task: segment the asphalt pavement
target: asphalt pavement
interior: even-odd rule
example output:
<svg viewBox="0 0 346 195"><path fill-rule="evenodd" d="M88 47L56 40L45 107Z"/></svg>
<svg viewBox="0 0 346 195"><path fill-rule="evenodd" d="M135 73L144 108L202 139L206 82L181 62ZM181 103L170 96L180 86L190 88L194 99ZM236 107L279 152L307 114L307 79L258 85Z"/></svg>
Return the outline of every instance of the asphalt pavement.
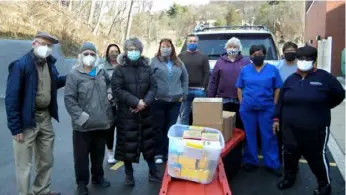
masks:
<svg viewBox="0 0 346 195"><path fill-rule="evenodd" d="M52 175L52 189L61 192L65 195L74 195L76 186L75 185L72 145L72 131L70 118L65 109L63 98L63 88L58 91L58 101L59 107L60 123L53 122L56 137L54 153L55 157L55 162ZM313 189L316 187L316 182L306 162L302 159L300 167L300 175L296 185L291 189L283 191L277 191L276 184L280 179L260 169L252 173L247 173L240 170L238 174L233 180L229 182L231 189L233 195L295 195L312 194ZM133 188L123 186L124 176L123 166L113 171L108 164L104 163L106 178L110 180L112 185L110 188L101 190L92 188L90 194L97 195L112 195L116 194L123 195L158 195L161 185L149 183L147 179L148 169L147 165L143 160L134 166L135 172L136 186ZM2 131L0 131L0 182L0 195L17 195L16 188L15 170L12 145L12 138L7 127L6 114L4 106L4 99L0 97L0 126L2 126ZM25 52L30 49L30 41L0 41L0 47L3 52L0 52L0 57L3 63L0 69L0 96L4 94L7 75L7 65ZM334 195L345 194L345 182L333 158L328 150L328 154L331 165L331 172L333 192ZM58 70L63 74L67 73L71 68L75 60L65 60L59 53L55 53L60 61L57 65ZM160 170L162 174L164 167L161 166ZM34 166L31 175L35 174ZM233 166L229 163L227 166Z"/></svg>

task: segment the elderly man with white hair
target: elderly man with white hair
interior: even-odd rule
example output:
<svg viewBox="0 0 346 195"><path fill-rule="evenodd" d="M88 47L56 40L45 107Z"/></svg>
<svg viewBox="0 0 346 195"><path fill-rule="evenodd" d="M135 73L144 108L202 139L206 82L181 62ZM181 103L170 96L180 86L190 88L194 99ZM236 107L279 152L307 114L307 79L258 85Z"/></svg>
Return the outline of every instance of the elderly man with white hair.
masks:
<svg viewBox="0 0 346 195"><path fill-rule="evenodd" d="M224 48L226 52L220 56L216 63L214 68L211 74L211 78L209 83L208 94L209 97L223 97L223 109L226 111L236 112L236 127L242 129L243 129L243 125L238 113L239 109L239 101L237 95L237 89L235 85L239 74L242 67L250 63L249 59L243 57L241 53L242 49L241 41L237 37L233 37L227 41Z"/></svg>
<svg viewBox="0 0 346 195"><path fill-rule="evenodd" d="M51 192L50 186L52 182L50 178L53 165L53 150L55 135L52 124L52 117L58 121L57 90L65 85L65 76L60 76L55 66L56 59L51 55L53 45L59 43L57 38L45 32L38 32L32 44L32 50L19 59L13 62L9 65L9 73L7 81L7 85L5 101L8 124L10 130L13 137L13 146L16 168L17 184L19 195L25 195L29 194L30 182L30 172L33 158L35 158L35 164L37 173L32 188L33 194L56 195L60 195L60 193Z"/></svg>
<svg viewBox="0 0 346 195"><path fill-rule="evenodd" d="M117 134L115 155L115 159L124 162L126 179L125 177L125 185L132 186L135 184L134 180L132 163L138 163L140 158L140 154L143 153L143 157L147 161L149 168L148 180L152 182L161 182L154 159L155 151L155 131L153 125L154 124L151 106L155 98L157 90L157 87L154 76L154 72L149 64L149 60L141 55L143 51L143 45L139 39L135 38L130 38L124 42L124 53L118 56L118 61L119 65L115 67L111 80L113 93L118 101L117 122Z"/></svg>

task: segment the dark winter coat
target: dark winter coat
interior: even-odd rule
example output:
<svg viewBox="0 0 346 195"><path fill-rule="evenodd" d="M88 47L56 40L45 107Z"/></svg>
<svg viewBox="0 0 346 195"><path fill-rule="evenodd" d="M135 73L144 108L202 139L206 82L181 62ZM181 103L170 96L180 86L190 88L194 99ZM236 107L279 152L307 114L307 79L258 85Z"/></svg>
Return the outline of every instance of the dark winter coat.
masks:
<svg viewBox="0 0 346 195"><path fill-rule="evenodd" d="M152 69L149 65L149 60L143 57L142 57L136 62L131 62L123 55L119 55L118 60L119 66L115 67L112 77L111 82L113 93L118 101L117 122L117 138L116 143L115 158L120 161L139 162L140 152L142 152L145 159L150 159L154 157L155 143L154 139L155 135L153 127L152 112L150 106L154 100L156 94L157 88L153 74L154 74ZM131 112L131 108L136 108L140 98L149 106L138 113Z"/></svg>

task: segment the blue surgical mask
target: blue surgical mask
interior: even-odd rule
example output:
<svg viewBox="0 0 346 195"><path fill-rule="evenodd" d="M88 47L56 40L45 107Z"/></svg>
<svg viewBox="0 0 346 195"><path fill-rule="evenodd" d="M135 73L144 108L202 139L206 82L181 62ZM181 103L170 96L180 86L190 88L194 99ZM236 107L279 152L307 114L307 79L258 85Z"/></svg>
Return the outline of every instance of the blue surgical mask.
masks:
<svg viewBox="0 0 346 195"><path fill-rule="evenodd" d="M196 43L191 43L187 44L187 47L189 51L196 51L198 46L198 44Z"/></svg>
<svg viewBox="0 0 346 195"><path fill-rule="evenodd" d="M127 54L128 59L130 59L132 61L136 61L140 58L141 54L139 50L136 50L132 51L128 51Z"/></svg>

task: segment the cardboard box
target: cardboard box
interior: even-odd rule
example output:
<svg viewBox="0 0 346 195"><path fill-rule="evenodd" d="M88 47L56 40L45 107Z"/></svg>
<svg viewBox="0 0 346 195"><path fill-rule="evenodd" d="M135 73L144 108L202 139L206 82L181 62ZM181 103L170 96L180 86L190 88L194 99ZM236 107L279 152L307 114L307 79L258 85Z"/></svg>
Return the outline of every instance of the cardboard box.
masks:
<svg viewBox="0 0 346 195"><path fill-rule="evenodd" d="M232 138L233 130L235 127L236 113L234 112L230 112L224 111L222 112L223 118L221 123L195 123L195 121L194 120L194 125L199 126L208 127L220 130L221 131L225 141L226 142L230 140Z"/></svg>
<svg viewBox="0 0 346 195"><path fill-rule="evenodd" d="M193 121L197 124L202 124L200 123L209 124L222 124L223 119L222 118L222 113L223 107L222 98L195 98L193 102Z"/></svg>

